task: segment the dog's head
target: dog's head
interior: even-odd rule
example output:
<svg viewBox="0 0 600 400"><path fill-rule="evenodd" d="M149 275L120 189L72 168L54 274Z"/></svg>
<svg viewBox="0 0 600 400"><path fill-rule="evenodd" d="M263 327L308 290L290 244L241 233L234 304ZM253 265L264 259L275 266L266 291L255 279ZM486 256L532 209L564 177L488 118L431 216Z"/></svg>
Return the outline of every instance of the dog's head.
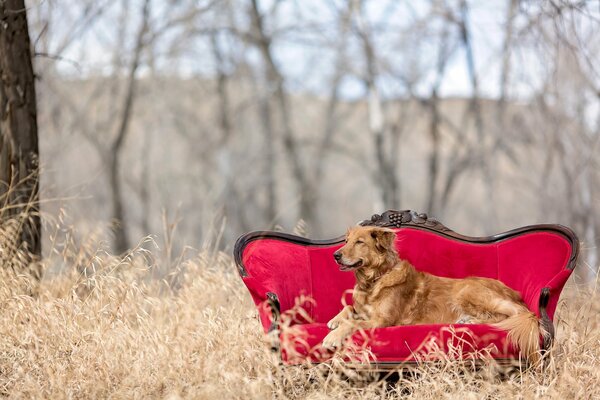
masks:
<svg viewBox="0 0 600 400"><path fill-rule="evenodd" d="M395 256L396 252L394 243L396 236L395 231L386 228L357 226L349 229L346 235L345 245L339 249L334 254L334 258L339 265L341 270L346 271L362 268L373 267L377 268L385 263L391 256Z"/></svg>

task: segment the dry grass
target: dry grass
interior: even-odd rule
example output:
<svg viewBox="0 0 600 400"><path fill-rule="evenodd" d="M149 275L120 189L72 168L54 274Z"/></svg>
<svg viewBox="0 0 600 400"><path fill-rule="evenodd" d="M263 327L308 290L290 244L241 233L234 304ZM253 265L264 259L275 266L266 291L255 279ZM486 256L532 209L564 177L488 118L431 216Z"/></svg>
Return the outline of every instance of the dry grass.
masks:
<svg viewBox="0 0 600 400"><path fill-rule="evenodd" d="M570 287L560 303L558 340L551 365L544 373L524 372L502 379L485 371L475 374L451 364L420 368L418 377L406 377L395 383L382 382L363 375L343 375L341 367L325 365L309 368L279 368L267 348L249 295L236 273L231 256L206 249L199 252L190 260L176 263L174 273L162 279L155 278L162 262L160 255L139 248L123 259L115 258L89 241L79 246L63 231L63 240L54 239L55 251L48 262L63 264L63 273L42 281L35 296L31 297L27 277L5 269L0 292L0 394L15 398L245 398L388 398L403 397L423 399L432 398L600 398L600 318L599 295Z"/></svg>

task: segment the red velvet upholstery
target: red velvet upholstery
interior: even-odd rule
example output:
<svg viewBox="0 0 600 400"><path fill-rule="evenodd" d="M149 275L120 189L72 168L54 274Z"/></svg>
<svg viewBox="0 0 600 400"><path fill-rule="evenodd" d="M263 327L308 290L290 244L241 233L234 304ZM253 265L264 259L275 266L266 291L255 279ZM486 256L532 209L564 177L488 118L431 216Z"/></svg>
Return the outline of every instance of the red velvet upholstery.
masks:
<svg viewBox="0 0 600 400"><path fill-rule="evenodd" d="M367 348L373 355L376 362L385 363L397 363L415 361L416 356L422 359L435 359L448 354L452 357L471 358L479 354L484 354L494 358L519 358L515 349L506 342L506 332L485 325L439 325L416 325L379 328L363 333L356 333L353 337L353 341L356 345L355 353L360 354L360 349ZM329 331L325 323L315 323L311 324L299 324L283 330L280 339L282 343L282 358L289 363L299 363L308 358L312 361L324 361L331 357L331 353L320 348L320 344Z"/></svg>
<svg viewBox="0 0 600 400"><path fill-rule="evenodd" d="M299 296L306 296L315 300L301 303L306 315L295 319L290 328L281 330L282 358L289 363L299 362L307 357L315 362L326 359L331 355L321 351L319 345L328 331L325 324L343 308L342 299L351 304L351 297L348 292L354 285L354 273L340 271L331 254L343 244L321 245L305 245L275 238L248 241L240 257L247 274L243 279L259 309L262 324L266 332L271 324L270 310L265 305L267 291L278 296L282 313L291 310ZM444 236L434 232L412 227L398 228L396 244L400 257L409 260L417 269L441 276L455 278L478 276L498 279L519 292L530 309L539 315L539 301L542 288L550 287L550 299L546 310L552 320L560 292L571 272L567 267L572 253L572 245L562 234L550 231L532 231L489 243L475 243ZM516 358L515 350L506 345L506 333L485 325L419 325L378 328L366 333L368 338L366 347L379 362L413 361L437 348L446 353L453 343L462 342L461 357L474 351L489 350L493 358ZM355 344L363 344L365 332L354 335Z"/></svg>

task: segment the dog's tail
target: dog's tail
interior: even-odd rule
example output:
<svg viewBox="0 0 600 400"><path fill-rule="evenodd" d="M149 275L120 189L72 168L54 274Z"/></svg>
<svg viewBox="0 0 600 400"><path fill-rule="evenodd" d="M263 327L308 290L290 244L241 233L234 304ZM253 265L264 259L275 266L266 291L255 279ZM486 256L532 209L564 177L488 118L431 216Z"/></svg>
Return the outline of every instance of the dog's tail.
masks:
<svg viewBox="0 0 600 400"><path fill-rule="evenodd" d="M492 325L496 327L508 331L508 340L516 347L520 350L521 354L527 358L532 365L536 365L540 359L540 334L546 339L550 334L541 326L539 318L533 313L524 307L519 312L498 323Z"/></svg>

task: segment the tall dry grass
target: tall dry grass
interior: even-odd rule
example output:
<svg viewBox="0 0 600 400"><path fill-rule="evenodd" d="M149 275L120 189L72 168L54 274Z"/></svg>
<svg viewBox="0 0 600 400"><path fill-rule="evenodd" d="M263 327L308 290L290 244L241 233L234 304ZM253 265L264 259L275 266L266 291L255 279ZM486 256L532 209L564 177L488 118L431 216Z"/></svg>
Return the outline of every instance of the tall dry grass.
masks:
<svg viewBox="0 0 600 400"><path fill-rule="evenodd" d="M468 399L493 398L600 398L600 297L597 292L569 286L559 305L557 341L550 366L543 372L525 371L503 378L488 371L470 372L452 364L420 367L417 375L403 377L396 382L381 381L364 374L354 374L338 365L323 365L311 367L280 368L270 352L261 331L254 306L235 270L231 256L208 248L197 251L190 259L175 261L169 274L157 274L164 263L171 263L160 250L150 251L141 246L122 258L111 256L101 243L92 239L77 241L70 231L60 228L52 236L53 250L46 262L62 265L60 274L50 274L37 285L19 268L3 269L0 290L0 394L13 398L241 398L245 399L286 398L392 398L401 397L421 399L455 398ZM3 240L0 245L5 256L10 241Z"/></svg>

